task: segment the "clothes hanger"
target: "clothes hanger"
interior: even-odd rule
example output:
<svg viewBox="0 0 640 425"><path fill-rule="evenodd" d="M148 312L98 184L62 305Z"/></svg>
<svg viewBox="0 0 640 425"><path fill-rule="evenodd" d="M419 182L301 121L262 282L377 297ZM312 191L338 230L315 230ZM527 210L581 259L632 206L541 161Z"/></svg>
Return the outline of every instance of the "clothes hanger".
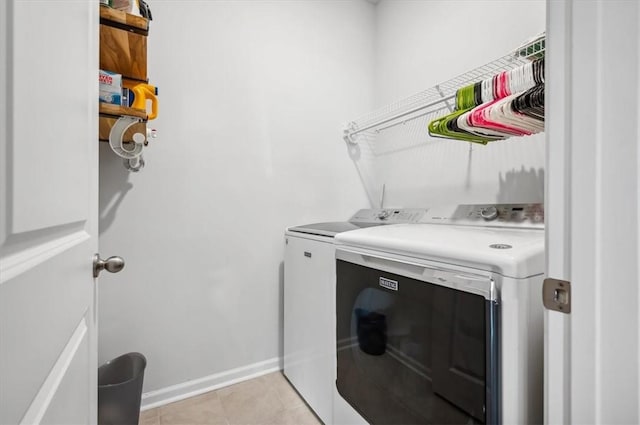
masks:
<svg viewBox="0 0 640 425"><path fill-rule="evenodd" d="M454 112L430 122L428 126L429 134L434 137L446 138L484 144L514 136L528 135L544 131L544 59L538 59L520 67L498 73L492 77L460 88L456 93Z"/></svg>

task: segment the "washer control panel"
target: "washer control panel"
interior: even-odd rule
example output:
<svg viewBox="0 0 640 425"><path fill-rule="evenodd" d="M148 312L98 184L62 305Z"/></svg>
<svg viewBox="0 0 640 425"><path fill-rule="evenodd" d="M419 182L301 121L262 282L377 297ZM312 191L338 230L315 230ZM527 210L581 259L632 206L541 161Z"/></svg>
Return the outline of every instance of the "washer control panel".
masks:
<svg viewBox="0 0 640 425"><path fill-rule="evenodd" d="M543 204L482 204L480 205L461 205L445 207L428 208L420 223L441 224L468 225L477 226L503 227L544 228L544 208Z"/></svg>
<svg viewBox="0 0 640 425"><path fill-rule="evenodd" d="M426 213L427 209L405 208L401 209L362 209L355 213L349 220L351 223L378 223L389 224L412 223L420 223Z"/></svg>

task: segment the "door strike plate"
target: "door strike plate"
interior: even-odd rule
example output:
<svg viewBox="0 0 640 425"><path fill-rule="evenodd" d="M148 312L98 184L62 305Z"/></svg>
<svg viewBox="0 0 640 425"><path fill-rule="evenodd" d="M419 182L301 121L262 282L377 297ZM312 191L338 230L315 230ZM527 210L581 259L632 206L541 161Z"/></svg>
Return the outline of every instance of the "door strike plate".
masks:
<svg viewBox="0 0 640 425"><path fill-rule="evenodd" d="M571 313L571 286L570 282L551 278L544 279L543 288L543 302L545 307L550 310L561 312L567 314Z"/></svg>

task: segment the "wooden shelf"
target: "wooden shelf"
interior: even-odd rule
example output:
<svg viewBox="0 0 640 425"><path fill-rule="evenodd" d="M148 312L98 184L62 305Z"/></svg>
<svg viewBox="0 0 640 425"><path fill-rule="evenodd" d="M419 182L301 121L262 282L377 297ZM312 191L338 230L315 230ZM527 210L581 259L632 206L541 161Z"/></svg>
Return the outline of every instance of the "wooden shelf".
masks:
<svg viewBox="0 0 640 425"><path fill-rule="evenodd" d="M99 112L101 116L116 117L126 115L140 118L146 121L147 119L147 114L145 110L137 109L128 107L105 103L100 102L99 105Z"/></svg>
<svg viewBox="0 0 640 425"><path fill-rule="evenodd" d="M132 27L128 29L133 31L138 30L147 32L149 28L149 21L145 18L129 14L122 11L103 6L100 6L100 18L102 24L111 25L120 27L121 26Z"/></svg>
<svg viewBox="0 0 640 425"><path fill-rule="evenodd" d="M100 26L100 69L113 72L120 74L125 78L146 82L147 80L147 36L118 27L102 24Z"/></svg>
<svg viewBox="0 0 640 425"><path fill-rule="evenodd" d="M113 72L122 75L123 81L132 84L148 81L147 72L147 39L149 27L149 21L145 18L133 15L117 10L102 6L100 6L100 69ZM119 117L126 115L141 118L142 122L132 125L123 135L123 142L130 142L135 133L141 133L146 135L146 122L148 118L146 110L137 109L105 103L99 103L99 129L98 140L108 142L111 129Z"/></svg>

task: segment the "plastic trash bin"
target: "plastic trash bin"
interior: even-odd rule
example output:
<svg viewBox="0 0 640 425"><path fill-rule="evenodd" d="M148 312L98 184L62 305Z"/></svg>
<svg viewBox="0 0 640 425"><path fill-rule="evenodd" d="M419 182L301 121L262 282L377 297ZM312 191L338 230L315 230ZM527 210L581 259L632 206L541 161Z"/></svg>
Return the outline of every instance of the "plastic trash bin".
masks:
<svg viewBox="0 0 640 425"><path fill-rule="evenodd" d="M134 352L122 355L104 364L98 368L98 425L137 425L139 420L141 397L146 359L142 354Z"/></svg>

